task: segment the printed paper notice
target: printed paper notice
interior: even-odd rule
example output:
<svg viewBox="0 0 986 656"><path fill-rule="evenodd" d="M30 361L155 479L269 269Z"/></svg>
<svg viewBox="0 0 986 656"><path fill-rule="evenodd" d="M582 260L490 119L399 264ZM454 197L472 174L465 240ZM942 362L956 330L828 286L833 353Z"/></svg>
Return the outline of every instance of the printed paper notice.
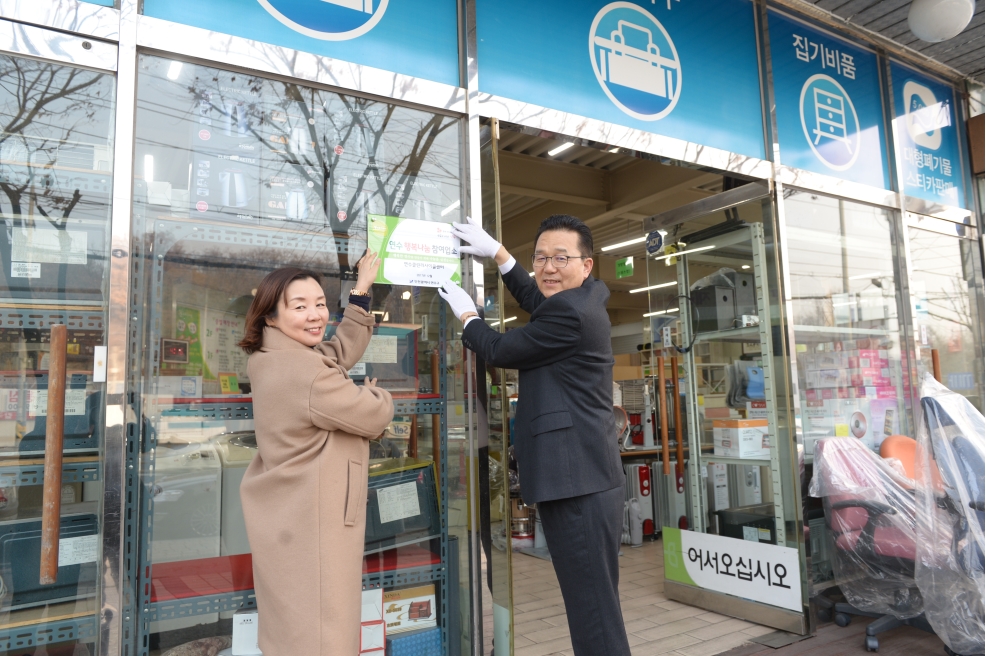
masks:
<svg viewBox="0 0 986 656"><path fill-rule="evenodd" d="M11 278L40 278L41 274L41 267L40 263L24 262L11 262Z"/></svg>
<svg viewBox="0 0 986 656"><path fill-rule="evenodd" d="M67 416L78 416L85 415L85 409L86 391L83 389L69 389L65 391L65 410L64 414ZM29 414L33 416L46 416L48 403L48 390L28 390L29 403L28 410Z"/></svg>
<svg viewBox="0 0 986 656"><path fill-rule="evenodd" d="M87 563L96 562L98 554L98 535L90 535L59 539L59 547L58 566L62 567Z"/></svg>
<svg viewBox="0 0 986 656"><path fill-rule="evenodd" d="M12 261L39 263L58 263L82 265L87 264L87 233L83 231L59 230L52 227L43 227L37 224L33 227L17 227L13 229Z"/></svg>
<svg viewBox="0 0 986 656"><path fill-rule="evenodd" d="M397 336L373 335L363 355L358 362L363 363L397 363ZM365 375L365 368L362 374Z"/></svg>
<svg viewBox="0 0 986 656"><path fill-rule="evenodd" d="M458 239L453 237L450 223L419 220L369 214L368 219L367 248L380 254L383 263L378 272L376 282L386 284L437 287L449 280L460 282L459 268L460 264Z"/></svg>
<svg viewBox="0 0 986 656"><path fill-rule="evenodd" d="M376 492L381 524L420 515L421 513L415 481L380 489Z"/></svg>

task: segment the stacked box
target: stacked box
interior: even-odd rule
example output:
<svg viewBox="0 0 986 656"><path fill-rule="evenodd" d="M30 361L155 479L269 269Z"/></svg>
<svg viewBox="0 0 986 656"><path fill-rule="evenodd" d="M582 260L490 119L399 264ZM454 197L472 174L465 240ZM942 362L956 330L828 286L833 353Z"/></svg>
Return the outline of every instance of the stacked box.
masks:
<svg viewBox="0 0 986 656"><path fill-rule="evenodd" d="M765 459L770 457L770 447L768 431L768 421L764 419L721 419L713 421L713 431L714 455L722 457L758 459Z"/></svg>
<svg viewBox="0 0 986 656"><path fill-rule="evenodd" d="M395 634L417 629L435 627L437 622L437 612L435 590L435 583L427 585L384 592L383 598L384 616L389 645L389 636Z"/></svg>
<svg viewBox="0 0 986 656"><path fill-rule="evenodd" d="M853 387L888 387L892 384L890 376L890 370L887 368L872 368L852 369L849 370L850 385Z"/></svg>
<svg viewBox="0 0 986 656"><path fill-rule="evenodd" d="M387 636L386 643L386 656L443 656L441 631L438 627L434 628L412 631L395 636Z"/></svg>
<svg viewBox="0 0 986 656"><path fill-rule="evenodd" d="M804 375L803 405L805 448L807 453L812 454L816 439L833 436L857 437L872 449L877 450L885 437L899 430L898 394L890 362L893 351L887 350L885 340L868 338L855 340L836 341L819 345L818 350L798 354L798 361Z"/></svg>

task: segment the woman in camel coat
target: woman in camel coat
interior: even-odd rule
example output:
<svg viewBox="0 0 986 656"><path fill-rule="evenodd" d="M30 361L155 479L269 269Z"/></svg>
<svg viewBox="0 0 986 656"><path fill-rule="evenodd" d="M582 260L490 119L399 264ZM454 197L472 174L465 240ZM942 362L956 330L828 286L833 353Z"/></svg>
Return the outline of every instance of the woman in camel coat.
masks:
<svg viewBox="0 0 986 656"><path fill-rule="evenodd" d="M247 316L246 336L240 344L249 354L248 370L252 391L258 451L243 478L240 493L253 560L254 578L259 614L259 645L265 656L354 656L358 653L368 467L368 438L378 436L393 419L392 395L369 381L358 387L346 374L366 351L374 323L367 294L380 262L371 252L360 263L358 281L334 337L322 342L329 316L318 274L291 268L274 271L262 281Z"/></svg>

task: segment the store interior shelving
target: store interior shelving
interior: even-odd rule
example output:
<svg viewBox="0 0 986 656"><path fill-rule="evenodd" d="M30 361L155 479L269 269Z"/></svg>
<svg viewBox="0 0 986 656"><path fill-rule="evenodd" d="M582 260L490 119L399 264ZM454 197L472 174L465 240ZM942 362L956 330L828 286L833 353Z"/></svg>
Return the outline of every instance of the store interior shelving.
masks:
<svg viewBox="0 0 986 656"><path fill-rule="evenodd" d="M236 422L253 420L253 404L249 394L180 399L142 398L134 393L130 398L135 415L143 417L143 431L132 431L132 447L141 452L139 491L131 513L134 552L139 554L139 565L135 571L140 597L138 601L138 656L147 656L152 622L220 613L255 607L250 554L155 564L152 547L154 500L150 491L154 478L155 425L164 419L177 417ZM438 307L438 390L425 389L418 393L394 392L394 417L431 416L439 425L436 461L439 487L440 534L424 536L398 548L365 555L362 587L387 589L434 583L445 654L458 653L450 641L450 622L456 622L457 615L446 610L457 606L457 548L455 538L448 535L446 348L446 308L442 303ZM344 236L310 230L276 229L259 225L206 224L190 219L159 217L146 219L145 228L159 256L141 264L152 267L151 272L136 271L134 284L142 284L141 276L146 273L152 289L147 290L151 308L160 308L163 298L165 253L182 240L209 241L229 246L239 244L270 249L278 252L332 249L339 254L349 254L350 240ZM152 363L158 361L157 346L163 336L160 316L142 317ZM188 568L206 573L194 586L177 583L176 567L186 572L180 578L187 579ZM142 349L142 344L133 342L130 349Z"/></svg>

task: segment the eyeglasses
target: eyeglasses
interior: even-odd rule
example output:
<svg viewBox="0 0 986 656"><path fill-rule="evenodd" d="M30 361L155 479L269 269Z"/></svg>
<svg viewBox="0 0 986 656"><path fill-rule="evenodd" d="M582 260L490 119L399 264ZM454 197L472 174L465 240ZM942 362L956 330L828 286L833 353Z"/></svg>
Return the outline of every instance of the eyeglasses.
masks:
<svg viewBox="0 0 986 656"><path fill-rule="evenodd" d="M556 255L550 258L551 259L555 268L566 268L570 259L584 259L589 256L578 256ZM543 268L546 264L549 258L543 255L532 255L532 262L534 267L539 268Z"/></svg>

